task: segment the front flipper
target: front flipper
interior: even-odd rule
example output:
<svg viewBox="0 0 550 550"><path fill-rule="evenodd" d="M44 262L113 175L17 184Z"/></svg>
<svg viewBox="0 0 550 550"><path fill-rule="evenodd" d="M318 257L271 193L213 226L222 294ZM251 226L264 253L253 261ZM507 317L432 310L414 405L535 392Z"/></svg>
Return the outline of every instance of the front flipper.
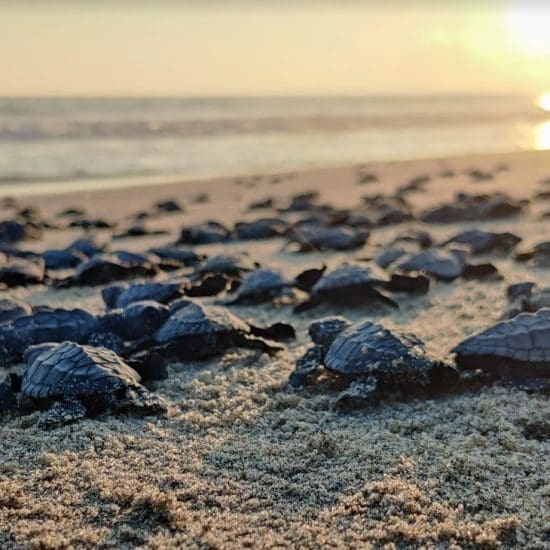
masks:
<svg viewBox="0 0 550 550"><path fill-rule="evenodd" d="M52 429L74 422L83 418L88 414L86 408L80 401L64 401L62 402L55 402L52 406L39 421L38 426L40 428L46 430Z"/></svg>
<svg viewBox="0 0 550 550"><path fill-rule="evenodd" d="M14 374L9 374L0 385L0 415L13 410L17 409L18 405L16 394L16 387L19 383L19 378Z"/></svg>
<svg viewBox="0 0 550 550"><path fill-rule="evenodd" d="M317 298L312 299L311 297L310 299L300 303L295 306L293 310L294 313L301 313L307 311L316 307L321 304L321 300Z"/></svg>
<svg viewBox="0 0 550 550"><path fill-rule="evenodd" d="M297 360L295 370L289 375L288 384L292 389L300 389L306 386L314 378L320 369L323 358L323 351L322 347L317 345L309 348L302 357Z"/></svg>
<svg viewBox="0 0 550 550"><path fill-rule="evenodd" d="M376 378L371 376L365 379L358 380L351 383L337 398L335 404L335 408L346 409L352 409L365 407L377 401L378 395L378 382Z"/></svg>
<svg viewBox="0 0 550 550"><path fill-rule="evenodd" d="M398 304L391 298L386 294L378 290L379 289L372 288L368 293L367 297L369 302L371 297L376 301L378 301L386 305L395 309L399 308Z"/></svg>
<svg viewBox="0 0 550 550"><path fill-rule="evenodd" d="M163 398L154 393L150 392L142 386L131 386L126 389L126 394L125 399L121 400L116 407L119 409L131 409L132 412L139 412L145 415L153 415L164 414L167 410L167 403Z"/></svg>
<svg viewBox="0 0 550 550"><path fill-rule="evenodd" d="M272 355L284 350L285 348L275 342L250 334L237 334L234 342L237 347L244 347L259 350Z"/></svg>
<svg viewBox="0 0 550 550"><path fill-rule="evenodd" d="M279 322L266 327L257 327L253 325L250 325L251 334L258 337L279 342L283 342L293 340L296 338L296 333L291 324Z"/></svg>

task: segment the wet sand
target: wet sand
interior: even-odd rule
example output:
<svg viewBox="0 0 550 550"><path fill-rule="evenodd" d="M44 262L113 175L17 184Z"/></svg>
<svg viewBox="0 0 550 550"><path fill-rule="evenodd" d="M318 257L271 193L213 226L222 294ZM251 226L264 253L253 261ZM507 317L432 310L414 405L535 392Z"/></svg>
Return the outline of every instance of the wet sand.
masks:
<svg viewBox="0 0 550 550"><path fill-rule="evenodd" d="M387 399L367 410L342 413L333 409L336 392L325 386L295 393L284 387L295 360L308 344L306 329L311 320L336 311L354 320L370 318L417 333L433 351L442 355L466 335L495 323L503 311L506 285L524 280L550 283L550 273L499 257L495 262L505 279L499 282L460 281L434 284L428 296L402 299L399 312L382 309L336 310L323 307L301 315L293 315L289 306L234 307L236 314L263 323L288 319L297 329L298 339L276 358L245 351L231 351L221 358L195 363L171 364L169 377L154 388L171 403L167 418L104 415L49 432L37 430L38 412L0 422L0 548L128 548L353 547L370 548L549 548L548 440L534 437L550 418L548 397L497 387L434 398ZM91 215L120 221L162 199L179 198L188 212L156 218L149 225L170 230L171 236L118 240L115 246L138 251L173 239L181 225L213 218L228 223L270 215L270 211L245 211L250 202L271 196L283 203L298 191L319 190L322 200L343 207L358 204L360 195L389 192L418 175L430 175L427 191L410 196L417 209L448 200L457 190L478 193L504 191L517 198L531 198L544 187L540 182L550 176L550 154L542 152L368 165L364 170L378 175L379 182L358 186L357 166L285 174L95 192L83 192L21 199L22 204L38 205L47 218L69 206L85 207ZM424 227L441 240L467 227L511 231L523 237L522 247L549 238L550 220L540 216L550 209L550 201L537 201L516 219L491 222L424 226L414 223L374 230L365 249L354 253L318 253L298 255L281 251L283 240L199 247L210 256L224 249L245 250L264 265L283 267L290 276L305 268L370 254L408 227ZM98 288L55 290L38 288L10 290L10 294L33 302L102 309ZM42 241L28 243L28 248L62 247L82 233L77 230L48 231ZM471 168L495 171L494 180L475 182L463 172ZM210 202L194 204L191 199L199 193L208 193ZM450 169L453 177L440 177Z"/></svg>

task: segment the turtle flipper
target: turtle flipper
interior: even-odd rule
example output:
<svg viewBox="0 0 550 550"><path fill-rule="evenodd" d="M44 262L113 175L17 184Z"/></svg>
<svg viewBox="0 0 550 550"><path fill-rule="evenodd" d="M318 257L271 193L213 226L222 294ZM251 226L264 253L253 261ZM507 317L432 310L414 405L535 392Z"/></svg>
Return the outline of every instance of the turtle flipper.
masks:
<svg viewBox="0 0 550 550"><path fill-rule="evenodd" d="M399 305L391 298L386 294L376 289L373 288L369 290L369 296L382 303L395 309L399 309Z"/></svg>
<svg viewBox="0 0 550 550"><path fill-rule="evenodd" d="M18 407L18 403L16 395L16 387L18 380L17 376L15 374L11 374L6 377L2 383L0 383L0 415L10 411L14 410Z"/></svg>
<svg viewBox="0 0 550 550"><path fill-rule="evenodd" d="M300 359L296 363L295 370L289 375L288 384L292 389L300 389L306 386L318 372L321 366L323 355L323 348L317 344L316 346L310 347Z"/></svg>
<svg viewBox="0 0 550 550"><path fill-rule="evenodd" d="M45 430L53 429L76 421L87 416L87 409L80 401L57 401L53 405L39 421L38 427Z"/></svg>
<svg viewBox="0 0 550 550"><path fill-rule="evenodd" d="M317 298L315 299L310 299L300 303L295 306L293 310L294 313L301 313L317 307L321 302L322 301Z"/></svg>
<svg viewBox="0 0 550 550"><path fill-rule="evenodd" d="M291 324L279 322L266 327L257 327L253 325L250 325L251 334L260 338L282 342L296 339L296 333Z"/></svg>
<svg viewBox="0 0 550 550"><path fill-rule="evenodd" d="M240 334L242 333L236 335L235 340L235 346L259 350L272 355L284 350L285 348L277 343L261 337L250 334Z"/></svg>
<svg viewBox="0 0 550 550"><path fill-rule="evenodd" d="M338 396L335 403L335 407L342 409L350 409L364 407L369 405L377 400L378 392L378 382L376 378L371 375L367 378L355 381Z"/></svg>
<svg viewBox="0 0 550 550"><path fill-rule="evenodd" d="M162 414L167 411L167 404L165 400L159 396L150 392L145 388L141 386L129 386L126 390L126 396L119 404L118 408L130 409L134 412L138 412L147 415Z"/></svg>

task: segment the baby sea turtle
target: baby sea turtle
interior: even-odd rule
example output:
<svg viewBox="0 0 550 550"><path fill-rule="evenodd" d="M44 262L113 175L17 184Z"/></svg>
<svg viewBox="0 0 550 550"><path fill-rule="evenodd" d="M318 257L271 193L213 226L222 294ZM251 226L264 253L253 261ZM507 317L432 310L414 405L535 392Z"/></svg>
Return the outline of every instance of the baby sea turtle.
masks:
<svg viewBox="0 0 550 550"><path fill-rule="evenodd" d="M526 312L533 313L545 307L550 308L550 287L539 287L533 282L524 282L511 285L507 289L508 308L502 317L505 319L510 319L521 313Z"/></svg>
<svg viewBox="0 0 550 550"><path fill-rule="evenodd" d="M177 262L184 266L194 266L199 263L204 257L189 249L180 248L173 246L164 246L164 247L151 248L150 252L155 254L162 259L172 260Z"/></svg>
<svg viewBox="0 0 550 550"><path fill-rule="evenodd" d="M81 309L68 310L59 308L51 310L46 309L34 312L33 314L21 317L3 325L0 334L0 364L7 365L21 358L24 351L27 347L47 342L60 342L68 340L80 343L86 343L91 334L98 329L98 321L95 316Z"/></svg>
<svg viewBox="0 0 550 550"><path fill-rule="evenodd" d="M422 215L421 219L426 223L448 223L479 220L500 219L516 215L520 213L523 208L523 204L502 193L474 195L466 193L458 193L455 197L453 202L439 206L429 210Z"/></svg>
<svg viewBox="0 0 550 550"><path fill-rule="evenodd" d="M286 221L278 218L261 218L250 222L239 222L235 224L234 231L235 238L241 240L257 240L273 238L281 236L286 232L288 225Z"/></svg>
<svg viewBox="0 0 550 550"><path fill-rule="evenodd" d="M138 302L146 300L151 300L162 304L166 304L174 300L183 296L184 290L182 283L160 282L146 282L129 285L117 284L106 287L102 290L102 296L105 303L109 308L123 308L134 302Z"/></svg>
<svg viewBox="0 0 550 550"><path fill-rule="evenodd" d="M208 274L222 274L234 276L238 276L243 273L253 271L259 267L259 264L253 261L248 254L243 253L241 254L222 254L211 257L205 262L196 268L195 275L199 277Z"/></svg>
<svg viewBox="0 0 550 550"><path fill-rule="evenodd" d="M467 264L466 260L467 254L465 250L459 249L442 250L436 249L428 249L411 256L398 264L397 269L402 272L423 272L430 276L440 280L449 281L453 280L461 276L465 269Z"/></svg>
<svg viewBox="0 0 550 550"><path fill-rule="evenodd" d="M45 251L42 256L44 260L46 269L53 270L73 269L88 258L84 255L76 250L66 249L51 249Z"/></svg>
<svg viewBox="0 0 550 550"><path fill-rule="evenodd" d="M176 244L197 245L209 244L223 242L229 239L230 234L230 230L221 223L214 221L208 221L208 222L192 225L182 229L180 236Z"/></svg>
<svg viewBox="0 0 550 550"><path fill-rule="evenodd" d="M42 234L41 228L36 224L32 222L26 221L21 222L16 220L8 220L6 221L0 222L0 242L5 243L16 243L23 240L35 240L41 238Z"/></svg>
<svg viewBox="0 0 550 550"><path fill-rule="evenodd" d="M254 304L270 301L283 294L285 290L290 290L292 283L285 278L280 270L264 268L253 271L245 276L241 284L234 295L229 297L228 304L243 304L241 303Z"/></svg>
<svg viewBox="0 0 550 550"><path fill-rule="evenodd" d="M111 282L141 276L156 275L159 271L159 267L155 265L145 256L128 253L119 252L110 254L97 254L87 261L79 265L72 276L59 282L59 286L78 286L82 285L89 286L107 284Z"/></svg>
<svg viewBox="0 0 550 550"><path fill-rule="evenodd" d="M369 232L365 230L342 227L329 227L318 224L305 224L297 228L294 228L289 231L289 244L296 243L299 247L300 252L335 250L341 251L357 249L362 247L366 242L369 236Z"/></svg>
<svg viewBox="0 0 550 550"><path fill-rule="evenodd" d="M309 299L295 307L295 312L302 312L317 306L324 302L340 305L347 305L351 306L368 304L378 302L397 308L397 303L380 290L387 288L390 279L379 267L374 264L367 266L352 264L343 264L343 265L323 275L312 288Z"/></svg>
<svg viewBox="0 0 550 550"><path fill-rule="evenodd" d="M49 343L31 347L24 353L28 368L19 381L11 379L14 387L20 383L20 404L22 408L34 408L51 407L39 422L39 428L50 429L108 409L139 411L143 414L156 414L164 412L166 408L164 401L141 385L139 374L113 352L105 349L82 345L73 342Z"/></svg>
<svg viewBox="0 0 550 550"><path fill-rule="evenodd" d="M465 339L451 351L456 354L456 364L463 369L479 369L491 377L523 387L546 388L550 387L550 308L544 308L533 314L523 313L510 320L501 321L493 326Z"/></svg>
<svg viewBox="0 0 550 550"><path fill-rule="evenodd" d="M415 219L411 206L403 196L389 196L378 194L376 195L363 197L363 201L366 206L368 214L377 226L384 226L398 224Z"/></svg>
<svg viewBox="0 0 550 550"><path fill-rule="evenodd" d="M308 331L314 344L297 363L295 371L290 376L289 385L294 388L299 388L313 381L318 373L321 365L350 385L338 398L337 403L343 405L366 404L377 395L398 390L405 392L421 389L445 390L453 386L458 380L459 376L456 370L428 352L423 342L415 335L387 328L380 324L369 321L364 321L353 325L339 317L314 322Z"/></svg>
<svg viewBox="0 0 550 550"><path fill-rule="evenodd" d="M188 360L202 358L220 354L232 347L241 347L257 349L269 353L278 352L285 348L275 342L266 338L280 336L285 330L294 332L291 327L280 324L264 329L248 324L225 308L220 306L204 306L188 300L182 300L175 304L178 308L157 332L154 337L155 351L163 355Z"/></svg>
<svg viewBox="0 0 550 550"><path fill-rule="evenodd" d="M506 254L510 253L521 240L521 238L509 232L497 233L474 229L457 234L452 237L443 243L443 245L456 244L467 246L471 253L475 255L494 253L501 253Z"/></svg>
<svg viewBox="0 0 550 550"><path fill-rule="evenodd" d="M45 265L43 259L26 259L22 257L10 257L0 264L0 283L3 283L9 287L24 286L43 283L45 276Z"/></svg>
<svg viewBox="0 0 550 550"><path fill-rule="evenodd" d="M151 300L146 301L138 301L130 303L122 308L110 310L109 312L99 318L99 324L97 330L100 332L108 332L113 333L123 338L127 341L133 341L152 334L162 326L166 320L170 317L171 311L169 307Z"/></svg>

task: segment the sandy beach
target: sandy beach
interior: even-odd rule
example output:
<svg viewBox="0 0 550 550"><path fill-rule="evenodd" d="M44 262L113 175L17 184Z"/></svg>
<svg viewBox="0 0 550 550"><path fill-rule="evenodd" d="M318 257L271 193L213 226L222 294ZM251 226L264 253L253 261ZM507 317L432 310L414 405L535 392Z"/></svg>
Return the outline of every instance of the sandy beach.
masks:
<svg viewBox="0 0 550 550"><path fill-rule="evenodd" d="M523 281L550 283L549 268L534 268L505 257L492 257L504 280L436 282L425 296L403 298L397 311L380 308L336 309L324 306L297 316L290 305L233 306L235 314L262 324L285 320L295 326L298 338L276 357L235 349L214 360L170 364L168 378L154 384L153 389L170 403L166 418L106 414L47 432L37 429L40 412L7 417L0 422L0 548L320 548L549 548L549 512L548 439L531 433L548 433L549 397L496 386L433 398L387 399L366 410L343 412L334 409L336 390L326 387L290 392L285 382L309 342L306 329L312 320L338 312L353 321L371 319L415 333L424 340L431 351L444 357L463 337L495 323L504 311L506 285ZM115 232L133 224L132 216L161 200L174 199L185 205L185 212L154 217L146 222L149 228L167 230L167 235L113 240L113 248L140 251L174 241L184 225L215 219L227 225L274 214L272 210L248 210L249 203L270 198L283 207L298 192L319 191L321 202L344 208L358 206L363 195L390 194L417 176L429 176L425 190L407 196L416 212L451 200L456 192L483 193L505 192L515 199L532 199L521 216L494 221L426 225L415 221L373 229L365 248L351 252L315 252L304 254L283 251L284 239L198 246L196 250L211 256L222 251L246 251L263 266L278 267L291 277L308 267L335 266L344 260L369 257L407 228L423 228L440 242L466 228L513 232L522 237L521 250L550 236L550 201L534 198L550 175L550 152L521 153L368 164L274 174L265 174L93 191L84 185L69 192L15 197L20 206L38 207L45 219L59 221L56 214L70 207L86 208L87 216L119 223ZM102 311L101 286L60 289L38 286L1 291L35 305L46 304ZM51 247L62 248L84 233L81 229L51 229L40 240L21 243L21 248L38 251ZM465 172L472 169L492 172L494 178L477 182ZM359 184L359 172L377 175L376 182ZM110 239L111 230L98 230L97 237ZM4 209L3 219L14 212Z"/></svg>

